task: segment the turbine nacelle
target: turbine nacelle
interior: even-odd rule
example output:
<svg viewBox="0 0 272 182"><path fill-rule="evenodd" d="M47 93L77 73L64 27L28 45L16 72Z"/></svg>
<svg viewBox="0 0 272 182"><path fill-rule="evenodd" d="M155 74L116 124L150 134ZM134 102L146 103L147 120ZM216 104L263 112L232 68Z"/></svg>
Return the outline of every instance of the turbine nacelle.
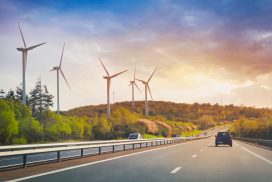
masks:
<svg viewBox="0 0 272 182"><path fill-rule="evenodd" d="M18 51L23 51L21 52L26 51L28 50L25 48L17 48Z"/></svg>
<svg viewBox="0 0 272 182"><path fill-rule="evenodd" d="M104 79L111 79L111 77L109 76L103 76Z"/></svg>

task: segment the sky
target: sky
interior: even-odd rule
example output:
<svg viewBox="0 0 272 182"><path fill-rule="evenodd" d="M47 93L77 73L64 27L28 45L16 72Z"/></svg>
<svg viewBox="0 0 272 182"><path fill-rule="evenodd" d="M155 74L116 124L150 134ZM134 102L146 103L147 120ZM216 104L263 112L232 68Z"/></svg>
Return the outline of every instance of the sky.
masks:
<svg viewBox="0 0 272 182"><path fill-rule="evenodd" d="M56 107L56 73L48 71L59 64L63 43L65 46L62 68L72 90L68 88L63 78L60 78L60 104L61 110L66 110L76 107L87 105L106 104L106 82L103 78L106 74L97 58L101 58L111 75L126 69L129 71L111 80L111 92L115 92L114 101L118 102L131 100L131 89L128 85L132 79L135 65L137 69L136 78L147 80L157 65L158 69L150 82L153 99L157 101L171 101L181 103L212 103L242 105L260 107L272 107L272 0L266 0L140 0L69 0L0 0L0 87L6 91L16 88L22 81L22 54L15 49L23 46L17 23L20 23L26 42L27 46L48 42L44 45L29 51L26 75L26 86L28 92L32 90L39 76L53 95ZM138 82L141 92L135 92L135 100L144 100L144 88L142 83Z"/></svg>

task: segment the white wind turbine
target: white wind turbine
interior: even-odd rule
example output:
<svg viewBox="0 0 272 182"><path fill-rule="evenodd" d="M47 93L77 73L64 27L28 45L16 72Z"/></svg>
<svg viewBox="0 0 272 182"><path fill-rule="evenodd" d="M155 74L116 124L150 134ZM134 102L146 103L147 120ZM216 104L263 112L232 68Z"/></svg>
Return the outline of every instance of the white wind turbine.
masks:
<svg viewBox="0 0 272 182"><path fill-rule="evenodd" d="M136 68L135 66L134 75L134 79L131 81L130 82L129 87L131 84L132 88L132 109L135 109L134 94L134 86L136 86L139 92L141 92L139 88L136 83L136 77L135 79L136 72Z"/></svg>
<svg viewBox="0 0 272 182"><path fill-rule="evenodd" d="M148 116L148 105L147 94L147 90L148 90L152 100L153 100L151 92L149 85L149 83L151 79L157 68L157 66L149 78L148 81L141 80L139 79L135 79L143 83L145 87L145 115Z"/></svg>
<svg viewBox="0 0 272 182"><path fill-rule="evenodd" d="M63 58L63 54L65 45L64 43L61 55L60 63L59 66L57 66L53 67L53 69L49 71L57 71L57 113L59 114L60 107L59 106L59 72L60 72L66 83L70 89L71 89L69 84L65 76L64 75L64 74L61 68Z"/></svg>
<svg viewBox="0 0 272 182"><path fill-rule="evenodd" d="M26 43L24 39L23 34L21 30L21 28L18 22L18 25L23 42L24 46L25 47L17 48L17 50L22 52L22 72L23 76L22 85L22 102L25 106L26 104L26 84L25 77L26 71L27 59L27 55L28 51L40 46L46 43L46 42L39 44L33 46L27 47Z"/></svg>
<svg viewBox="0 0 272 182"><path fill-rule="evenodd" d="M125 70L119 73L112 75L110 75L103 63L99 57L99 59L104 69L107 74L107 76L103 76L103 78L107 80L107 117L110 117L110 87L111 79L129 70Z"/></svg>

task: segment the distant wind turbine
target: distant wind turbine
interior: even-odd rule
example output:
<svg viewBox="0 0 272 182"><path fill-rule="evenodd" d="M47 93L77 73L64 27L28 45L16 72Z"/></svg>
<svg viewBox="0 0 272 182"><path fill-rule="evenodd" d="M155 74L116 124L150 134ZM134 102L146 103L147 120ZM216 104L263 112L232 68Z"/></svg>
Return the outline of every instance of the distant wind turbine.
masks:
<svg viewBox="0 0 272 182"><path fill-rule="evenodd" d="M153 100L153 99L149 85L149 83L157 68L158 67L156 67L151 75L148 80L148 81L141 80L139 79L135 79L143 83L145 87L145 115L148 116L148 105L147 94L147 90L148 90L152 100Z"/></svg>
<svg viewBox="0 0 272 182"><path fill-rule="evenodd" d="M136 83L136 77L135 79L136 72L136 68L135 66L134 75L134 79L131 81L130 82L129 87L131 84L132 90L132 109L135 109L134 94L134 86L136 86L139 92L141 92L139 88Z"/></svg>
<svg viewBox="0 0 272 182"><path fill-rule="evenodd" d="M17 48L17 50L22 52L22 72L23 76L22 85L23 89L22 87L22 102L25 106L26 104L26 84L25 77L26 71L27 59L27 55L28 51L40 46L46 43L46 42L39 44L33 46L27 47L22 31L19 22L18 25L23 42L24 46L25 47Z"/></svg>
<svg viewBox="0 0 272 182"><path fill-rule="evenodd" d="M111 79L129 70L125 70L119 73L112 75L110 75L103 63L99 57L99 59L104 69L107 74L107 76L103 76L103 78L107 80L107 117L110 117L110 87Z"/></svg>
<svg viewBox="0 0 272 182"><path fill-rule="evenodd" d="M67 85L70 89L71 91L71 88L65 76L64 75L64 74L61 68L63 58L63 54L65 46L65 45L64 43L61 55L60 63L59 66L57 66L53 67L53 69L49 71L57 71L57 113L59 114L60 109L59 102L59 72L60 72L65 81Z"/></svg>

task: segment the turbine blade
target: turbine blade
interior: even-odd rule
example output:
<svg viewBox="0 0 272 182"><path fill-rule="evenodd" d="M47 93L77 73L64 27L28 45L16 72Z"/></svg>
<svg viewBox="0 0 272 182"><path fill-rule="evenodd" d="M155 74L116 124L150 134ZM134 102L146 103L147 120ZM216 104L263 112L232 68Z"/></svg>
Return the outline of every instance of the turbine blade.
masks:
<svg viewBox="0 0 272 182"><path fill-rule="evenodd" d="M134 82L135 80L136 70L136 66L135 64L134 76Z"/></svg>
<svg viewBox="0 0 272 182"><path fill-rule="evenodd" d="M50 72L56 70L54 68L50 70Z"/></svg>
<svg viewBox="0 0 272 182"><path fill-rule="evenodd" d="M62 70L63 69L59 69L66 83L70 89L71 91L71 88L65 76L64 75L64 74Z"/></svg>
<svg viewBox="0 0 272 182"><path fill-rule="evenodd" d="M153 100L153 99L149 85L147 83L147 87L152 100Z"/></svg>
<svg viewBox="0 0 272 182"><path fill-rule="evenodd" d="M113 78L129 70L125 70L121 72L113 75L109 77Z"/></svg>
<svg viewBox="0 0 272 182"><path fill-rule="evenodd" d="M141 93L141 91L137 84L136 83L135 81L134 83L135 85L140 93Z"/></svg>
<svg viewBox="0 0 272 182"><path fill-rule="evenodd" d="M63 56L64 49L65 47L65 43L64 43L61 56L59 67L61 67Z"/></svg>
<svg viewBox="0 0 272 182"><path fill-rule="evenodd" d="M18 21L18 25L20 32L24 45L25 49L27 47L24 39L23 34L21 30L21 28L19 23Z"/></svg>
<svg viewBox="0 0 272 182"><path fill-rule="evenodd" d="M145 81L138 79L135 80L142 82L143 84L147 83Z"/></svg>
<svg viewBox="0 0 272 182"><path fill-rule="evenodd" d="M46 43L45 41L44 43L38 44L27 48L27 50L31 50L42 45Z"/></svg>
<svg viewBox="0 0 272 182"><path fill-rule="evenodd" d="M157 66L155 69L148 80L147 83L150 81L155 72L157 68Z"/></svg>
<svg viewBox="0 0 272 182"><path fill-rule="evenodd" d="M108 72L100 58L99 59L104 69L108 76L110 76Z"/></svg>
<svg viewBox="0 0 272 182"><path fill-rule="evenodd" d="M131 83L127 86L131 86L133 84Z"/></svg>

